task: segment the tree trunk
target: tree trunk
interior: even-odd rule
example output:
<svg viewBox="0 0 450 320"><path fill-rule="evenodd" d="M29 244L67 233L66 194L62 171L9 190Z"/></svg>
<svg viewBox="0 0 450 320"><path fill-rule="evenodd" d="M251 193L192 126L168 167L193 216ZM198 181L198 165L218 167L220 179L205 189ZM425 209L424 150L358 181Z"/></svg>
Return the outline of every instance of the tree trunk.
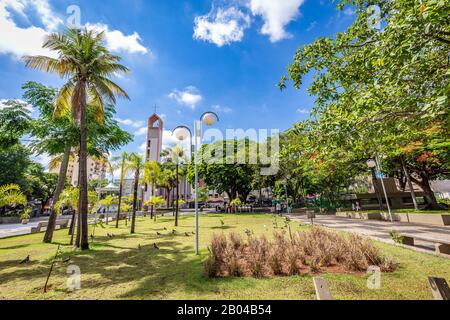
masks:
<svg viewBox="0 0 450 320"><path fill-rule="evenodd" d="M414 189L409 172L408 171L406 168L403 158L401 159L401 163L406 179L406 180L410 189L411 197L413 201L414 207L415 210L419 210L415 193Z"/></svg>
<svg viewBox="0 0 450 320"><path fill-rule="evenodd" d="M131 226L131 234L134 234L135 232L136 215L137 205L138 183L139 185L139 169L136 169L135 177L134 190L133 208Z"/></svg>
<svg viewBox="0 0 450 320"><path fill-rule="evenodd" d="M122 197L123 191L123 182L124 178L123 175L125 163L125 159L123 159L122 162L121 171L120 186L119 191L118 210L116 222L116 228L119 228L119 222L121 210Z"/></svg>
<svg viewBox="0 0 450 320"><path fill-rule="evenodd" d="M172 189L172 200L171 198L172 202L171 200L172 208L173 215L175 218L175 207L174 203L175 195L175 189L176 188Z"/></svg>
<svg viewBox="0 0 450 320"><path fill-rule="evenodd" d="M430 185L429 179L426 174L421 173L422 181L420 185L424 192L427 203L427 209L435 210L439 210L443 208L439 205L434 193Z"/></svg>
<svg viewBox="0 0 450 320"><path fill-rule="evenodd" d="M171 190L170 188L166 188L167 194L167 209L171 208L170 207L170 196Z"/></svg>
<svg viewBox="0 0 450 320"><path fill-rule="evenodd" d="M374 188L377 198L379 205L380 211L383 211L383 202L381 194L382 191L379 190L378 180L376 176L375 169L372 169L372 177Z"/></svg>
<svg viewBox="0 0 450 320"><path fill-rule="evenodd" d="M73 210L72 208L72 219L71 224L69 230L69 235L71 235L70 245L73 245L75 224L77 219L77 215L76 210Z"/></svg>
<svg viewBox="0 0 450 320"><path fill-rule="evenodd" d="M71 212L72 214L71 223L70 223L68 235L73 235L75 226L76 215L75 210L72 209Z"/></svg>
<svg viewBox="0 0 450 320"><path fill-rule="evenodd" d="M152 217L150 218L154 218L155 223L157 219L157 211L154 205L151 205L151 213ZM152 185L152 197L155 197L156 195L156 190L155 192L156 186L154 182Z"/></svg>
<svg viewBox="0 0 450 320"><path fill-rule="evenodd" d="M43 241L45 243L51 243L58 213L54 209L55 204L59 201L59 198L63 190L65 185L68 166L70 158L71 146L67 145L64 152L63 159L61 164L59 173L57 186L54 193L53 197L53 201L51 209L51 213L49 218L47 230L46 230Z"/></svg>
<svg viewBox="0 0 450 320"><path fill-rule="evenodd" d="M89 250L88 221L88 212L89 208L88 197L87 165L87 116L86 103L87 105L86 96L86 80L82 79L79 85L78 91L74 91L79 95L75 98L79 105L80 115L80 149L79 164L80 168L78 180L79 180L80 196L78 210L80 217L81 226L80 231L81 240L80 244L81 250Z"/></svg>
<svg viewBox="0 0 450 320"><path fill-rule="evenodd" d="M81 242L81 215L79 211L77 212L77 216L76 223L77 221L76 234L75 247L80 248Z"/></svg>
<svg viewBox="0 0 450 320"><path fill-rule="evenodd" d="M178 223L179 205L179 166L177 162L176 169L176 200L175 207L176 205L175 218L175 227L178 227Z"/></svg>

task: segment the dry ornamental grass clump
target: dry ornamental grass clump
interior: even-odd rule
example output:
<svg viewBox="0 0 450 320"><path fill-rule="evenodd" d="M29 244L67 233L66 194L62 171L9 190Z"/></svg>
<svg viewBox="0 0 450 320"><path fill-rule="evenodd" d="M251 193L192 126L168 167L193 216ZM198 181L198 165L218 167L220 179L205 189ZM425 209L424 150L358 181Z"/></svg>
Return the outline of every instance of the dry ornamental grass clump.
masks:
<svg viewBox="0 0 450 320"><path fill-rule="evenodd" d="M208 277L262 277L298 275L304 273L332 270L339 270L343 272L365 272L369 266L379 266L382 272L394 272L398 266L394 259L386 257L380 253L379 249L368 239L357 235L351 235L346 237L319 227L314 227L311 231L294 234L287 238L285 232L274 232L274 238L271 242L264 236L258 238L250 235L246 241L237 233L231 233L228 238L224 235L214 235L211 244L209 257L205 263L205 272Z"/></svg>

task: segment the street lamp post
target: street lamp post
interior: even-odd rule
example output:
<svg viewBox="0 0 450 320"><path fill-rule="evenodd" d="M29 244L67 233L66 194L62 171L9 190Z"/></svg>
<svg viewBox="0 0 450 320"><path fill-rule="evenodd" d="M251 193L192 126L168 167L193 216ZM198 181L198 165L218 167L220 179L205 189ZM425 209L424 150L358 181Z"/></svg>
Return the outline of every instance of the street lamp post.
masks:
<svg viewBox="0 0 450 320"><path fill-rule="evenodd" d="M386 201L386 203L388 210L390 218L390 221L393 222L393 219L388 197L383 177L382 176L380 178L382 186L382 187ZM376 168L376 169L380 175L381 175L381 168L380 163L378 157L375 160L371 159L370 158L367 162L368 167L372 169Z"/></svg>
<svg viewBox="0 0 450 320"><path fill-rule="evenodd" d="M191 130L186 126L179 126L173 130L173 135L180 141L184 141L190 138L191 153L194 157L195 169L195 207L196 229L195 236L196 234L196 255L199 255L199 208L198 193L199 185L198 162L198 152L200 147L202 143L202 123L207 126L211 126L218 122L219 118L217 114L213 112L206 112L201 115L200 120L194 121L194 136ZM192 144L192 140L194 140L194 144Z"/></svg>

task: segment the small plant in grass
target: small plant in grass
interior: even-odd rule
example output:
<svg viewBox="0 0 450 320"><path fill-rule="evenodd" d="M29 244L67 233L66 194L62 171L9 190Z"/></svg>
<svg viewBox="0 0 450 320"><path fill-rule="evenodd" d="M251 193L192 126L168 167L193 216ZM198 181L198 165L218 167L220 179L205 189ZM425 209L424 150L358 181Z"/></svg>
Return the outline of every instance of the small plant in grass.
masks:
<svg viewBox="0 0 450 320"><path fill-rule="evenodd" d="M404 237L400 235L397 231L393 230L391 230L389 234L390 234L391 239L396 243L401 244L403 244L404 240Z"/></svg>
<svg viewBox="0 0 450 320"><path fill-rule="evenodd" d="M222 220L220 220L221 224L221 228L224 228L225 226L225 222Z"/></svg>
<svg viewBox="0 0 450 320"><path fill-rule="evenodd" d="M248 238L249 237L250 237L254 234L252 230L248 229L246 229L245 232Z"/></svg>
<svg viewBox="0 0 450 320"><path fill-rule="evenodd" d="M31 209L29 207L25 207L22 214L21 213L21 218L22 224L28 224L30 217Z"/></svg>

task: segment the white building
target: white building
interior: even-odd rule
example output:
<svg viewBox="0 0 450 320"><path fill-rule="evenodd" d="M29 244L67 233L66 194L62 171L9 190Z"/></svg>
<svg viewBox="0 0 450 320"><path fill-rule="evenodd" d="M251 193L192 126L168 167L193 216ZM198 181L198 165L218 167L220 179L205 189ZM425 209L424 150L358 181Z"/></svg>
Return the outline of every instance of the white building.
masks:
<svg viewBox="0 0 450 320"><path fill-rule="evenodd" d="M87 173L88 181L100 179L105 178L107 173L108 166L105 161L100 161L90 157L88 157L87 162ZM72 186L77 186L79 179L79 166L78 157L74 160L69 161L67 172L67 178L71 182ZM49 171L52 173L59 174L61 163L55 168Z"/></svg>

